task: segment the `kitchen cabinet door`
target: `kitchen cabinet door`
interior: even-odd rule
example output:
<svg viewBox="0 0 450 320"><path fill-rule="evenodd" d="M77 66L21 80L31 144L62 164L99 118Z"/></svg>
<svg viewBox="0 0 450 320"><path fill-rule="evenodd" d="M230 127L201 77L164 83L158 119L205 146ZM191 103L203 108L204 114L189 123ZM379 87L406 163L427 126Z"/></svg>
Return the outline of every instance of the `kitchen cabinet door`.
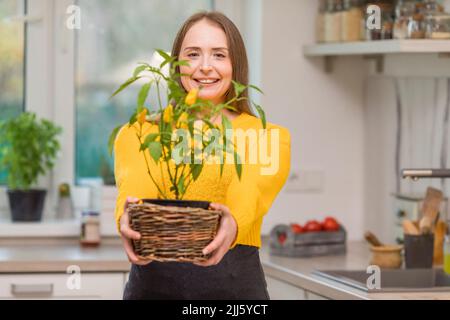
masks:
<svg viewBox="0 0 450 320"><path fill-rule="evenodd" d="M276 279L272 277L266 276L267 287L269 294L271 300L305 300L305 291L302 289L292 285L286 282Z"/></svg>
<svg viewBox="0 0 450 320"><path fill-rule="evenodd" d="M121 299L124 287L123 283L124 273L90 273L88 274L81 274L79 279L70 278L74 275L64 274L6 274L0 275L0 299L98 299Z"/></svg>

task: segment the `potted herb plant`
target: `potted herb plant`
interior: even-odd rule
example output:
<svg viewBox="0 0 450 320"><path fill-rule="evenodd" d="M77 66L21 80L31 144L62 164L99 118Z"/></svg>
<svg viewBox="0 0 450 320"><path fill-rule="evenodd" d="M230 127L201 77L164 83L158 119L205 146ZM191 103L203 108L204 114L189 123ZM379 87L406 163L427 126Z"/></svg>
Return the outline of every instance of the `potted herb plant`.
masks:
<svg viewBox="0 0 450 320"><path fill-rule="evenodd" d="M31 112L25 112L17 117L4 121L0 121L0 170L5 171L7 175L8 195L11 212L13 221L40 221L42 217L42 213L46 194L46 190L33 188L37 182L39 176L47 173L54 165L54 161L59 150L60 146L57 136L61 133L62 129L54 124L50 121L44 119L38 120L35 114Z"/></svg>
<svg viewBox="0 0 450 320"><path fill-rule="evenodd" d="M177 67L188 64L188 61L180 61L161 50L156 50L163 59L158 68L145 63L139 63L132 76L113 93L113 97L139 79L145 80L138 94L136 107L130 118L128 125L136 130L136 137L139 141L140 150L146 161L147 172L158 191L158 199L143 199L144 204L133 204L129 206L132 228L141 232L143 241L134 241L136 252L145 258L162 261L201 261L206 258L200 251L213 238L220 218L220 212L209 209L209 202L183 199L189 187L200 177L206 160L212 157L220 157L220 174L222 175L225 161L224 157L233 157L236 174L241 178L242 166L239 155L231 138L226 132L233 127L227 117L222 117L221 125L214 124L212 120L219 116L223 109L236 110L232 105L236 102L247 98L242 95L246 89L251 88L261 92L258 88L252 85L244 85L233 81L234 97L228 101L218 104L198 98L198 94L201 88L186 92L181 84L180 78L183 74L177 73ZM150 168L146 152L159 168L158 173L165 171L169 179L168 183L159 184ZM155 110L150 110L144 105L151 89L156 91L158 106ZM172 242L169 248L167 239L179 231L181 220L184 224L182 229L193 231L185 236L178 235L179 241ZM122 125L114 129L110 136L109 147L111 154L116 136ZM151 133L144 136L143 127L146 122L158 128ZM264 128L266 127L265 114L260 106L253 103L260 116ZM168 103L165 107L162 103L162 88L164 88ZM163 71L163 67L169 66L168 76ZM198 112L202 112L202 118L198 117ZM195 140L195 136L200 136L200 140Z"/></svg>

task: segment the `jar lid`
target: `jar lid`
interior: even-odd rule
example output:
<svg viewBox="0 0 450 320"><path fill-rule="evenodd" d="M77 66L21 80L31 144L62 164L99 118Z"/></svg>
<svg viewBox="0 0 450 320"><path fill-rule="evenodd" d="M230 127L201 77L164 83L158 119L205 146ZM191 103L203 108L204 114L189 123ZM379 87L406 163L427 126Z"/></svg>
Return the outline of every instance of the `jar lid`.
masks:
<svg viewBox="0 0 450 320"><path fill-rule="evenodd" d="M88 211L82 211L82 216L98 216L101 214L97 211L92 211L86 210Z"/></svg>

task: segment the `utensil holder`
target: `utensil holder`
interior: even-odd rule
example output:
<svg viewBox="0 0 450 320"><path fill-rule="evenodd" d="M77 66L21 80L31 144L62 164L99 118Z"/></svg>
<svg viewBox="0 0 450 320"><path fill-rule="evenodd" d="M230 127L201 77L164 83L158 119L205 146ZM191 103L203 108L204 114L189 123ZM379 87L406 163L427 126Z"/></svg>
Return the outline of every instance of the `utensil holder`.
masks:
<svg viewBox="0 0 450 320"><path fill-rule="evenodd" d="M433 264L434 244L434 234L412 235L404 234L405 260L405 268L432 268Z"/></svg>

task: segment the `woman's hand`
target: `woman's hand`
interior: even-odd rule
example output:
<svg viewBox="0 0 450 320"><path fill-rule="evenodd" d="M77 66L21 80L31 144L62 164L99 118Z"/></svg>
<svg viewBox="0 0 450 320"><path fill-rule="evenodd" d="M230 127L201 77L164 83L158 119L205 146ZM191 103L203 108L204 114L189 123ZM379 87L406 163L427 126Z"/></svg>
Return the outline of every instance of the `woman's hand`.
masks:
<svg viewBox="0 0 450 320"><path fill-rule="evenodd" d="M126 209L129 203L136 203L140 200L138 198L128 197L125 203L124 207L124 211L120 220L120 232L124 248L128 257L128 260L132 263L138 265L145 265L149 264L152 260L147 260L139 259L134 252L131 240L140 240L141 234L131 229L129 225L129 217L128 213Z"/></svg>
<svg viewBox="0 0 450 320"><path fill-rule="evenodd" d="M203 254L213 253L208 260L203 262L195 262L194 265L205 266L217 265L221 261L223 257L228 251L231 245L235 240L237 233L237 224L228 207L224 205L216 203L211 203L210 206L211 209L218 210L222 211L223 215L222 215L219 228L214 240L203 249Z"/></svg>

